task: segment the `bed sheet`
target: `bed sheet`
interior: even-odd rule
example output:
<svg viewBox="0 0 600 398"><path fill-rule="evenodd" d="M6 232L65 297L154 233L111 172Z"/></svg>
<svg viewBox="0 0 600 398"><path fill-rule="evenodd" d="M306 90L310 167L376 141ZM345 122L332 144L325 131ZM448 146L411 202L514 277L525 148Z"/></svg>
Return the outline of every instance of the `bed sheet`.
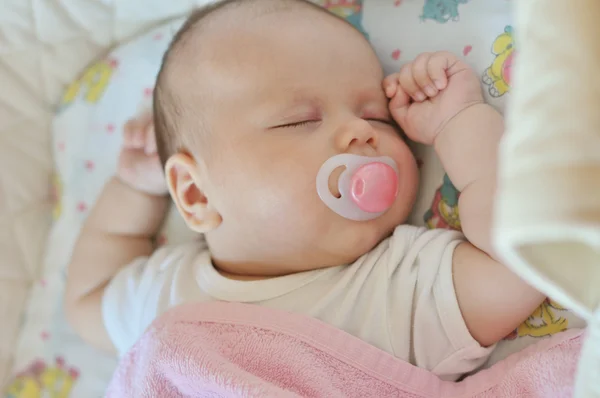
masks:
<svg viewBox="0 0 600 398"><path fill-rule="evenodd" d="M21 355L14 366L17 377L11 385L25 397L41 395L25 395L28 381L34 391L44 382L49 389L61 388L57 396L66 397L75 383L81 384L83 371L94 376L84 396L100 396L115 360L82 345L64 324L49 328L47 322L37 322L37 317L62 319L61 300L65 264L78 232L72 225L80 223L101 186L99 182L80 194L87 195L83 201L72 198L70 205L78 206L78 210L70 212L77 220L63 217L63 221L56 222L49 237L47 233L52 207L50 185L60 197L60 184L52 183L52 151L63 151L62 140L50 138L49 125L59 99L67 86L92 60L97 59L112 45L167 19L181 15L204 0L171 2L132 0L65 0L47 1L0 0L0 45L0 128L1 134L0 159L0 201L0 235L6 229L6 236L0 236L0 296L0 317L9 326L0 328L0 352L6 368L16 345ZM445 49L460 54L480 73L487 100L502 111L510 91L511 67L515 49L507 2L499 0L484 3L467 0L369 0L361 7L361 0L314 0L344 17L368 34L388 74L421 52ZM415 150L420 163L423 180L419 200L411 218L410 223L434 227L460 228L457 207L458 195L432 151L417 146ZM563 308L548 302L509 338L521 341L564 330ZM59 333L64 355L51 357L43 354ZM41 260L47 238L48 246L60 261ZM86 371L70 359L83 357L90 366ZM27 322L17 345L15 337L21 321ZM101 169L97 160L76 167ZM31 301L26 311L21 310L31 287ZM62 209L54 207L56 215ZM26 312L29 320L21 317Z"/></svg>
<svg viewBox="0 0 600 398"><path fill-rule="evenodd" d="M37 167L37 162L23 162L35 166L40 178L32 186L38 188L37 203L45 203L38 219L31 221L30 229L40 234L36 257L24 278L23 298L27 296L27 285L33 284L30 304L25 312L13 306L13 331L18 327L20 313L26 313L25 326L16 346L19 353L14 368L17 376L11 384L12 391L27 392L29 382L33 390L43 388L55 390L58 386L66 397L76 383L78 389L86 379L85 396L99 395L114 366L114 360L82 345L62 321L61 299L66 262L78 231L73 225L79 225L102 184L87 185L90 189L80 191L82 197L61 204L77 206L77 211L65 212L75 218L63 217L55 223L48 240L48 254L39 273L40 255L43 251L47 228L42 229L40 218L47 220L49 211L47 188L52 167L50 146L56 153L59 161L64 142L55 136L53 142L49 140L48 124L62 91L87 64L116 42L126 39L160 20L182 13L193 7L192 3L171 3L166 10L160 3L127 1L69 1L40 3L32 1L27 3L10 0L7 29L2 32L8 46L2 59L19 85L4 92L32 93L32 104L22 103L19 109L32 111L34 104L41 110L32 116L40 126L36 142L42 155L34 154L33 159L46 159L45 167ZM501 109L509 86L501 68L506 57L511 54L499 51L511 45L510 29L505 27L507 3L497 1L498 7L484 7L486 13L481 17L481 6L460 7L451 1L442 8L431 7L432 2L425 0L388 1L374 0L366 2L362 8L359 0L336 1L316 0L319 4L344 17L366 33L375 46L387 72L395 71L405 62L423 51L445 49L461 53L482 73L487 95ZM440 227L460 228L456 206L457 192L443 175L440 164L430 151L416 148L422 167L423 182L420 199L410 223ZM34 253L32 235L28 230L21 244L22 252ZM418 41L408 39L406 30L398 26L409 26L425 38ZM8 356L15 345L14 333L5 340ZM82 165L64 165L63 174ZM480 35L481 21L486 21L486 35ZM53 184L58 195L62 197L60 184ZM12 140L22 142L21 136L13 133ZM495 40L498 40L499 54L494 53ZM453 32L454 37L448 37L446 32ZM96 160L96 173L101 167ZM492 65L500 68L492 72ZM462 16L464 23L457 24Z"/></svg>
<svg viewBox="0 0 600 398"><path fill-rule="evenodd" d="M50 126L57 101L65 88L89 62L115 44L145 30L160 21L186 13L197 3L192 0L180 0L169 2L157 0L0 0L0 326L0 392L9 377L17 335L22 322L22 314L33 285L42 288L47 284L42 272L41 265L51 222L52 198L50 178L53 169Z"/></svg>

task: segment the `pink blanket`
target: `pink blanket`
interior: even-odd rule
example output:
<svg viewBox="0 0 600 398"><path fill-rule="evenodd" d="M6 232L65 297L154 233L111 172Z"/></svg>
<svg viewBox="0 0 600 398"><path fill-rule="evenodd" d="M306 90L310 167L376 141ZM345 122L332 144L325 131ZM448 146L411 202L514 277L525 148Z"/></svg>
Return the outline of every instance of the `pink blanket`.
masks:
<svg viewBox="0 0 600 398"><path fill-rule="evenodd" d="M428 372L404 362L346 333L317 320L300 315L245 304L227 303L188 304L173 309L155 321L129 353L122 360L107 391L108 397L304 397L519 397L571 397L578 356L582 341L581 332L568 331L542 341L458 383L444 382Z"/></svg>

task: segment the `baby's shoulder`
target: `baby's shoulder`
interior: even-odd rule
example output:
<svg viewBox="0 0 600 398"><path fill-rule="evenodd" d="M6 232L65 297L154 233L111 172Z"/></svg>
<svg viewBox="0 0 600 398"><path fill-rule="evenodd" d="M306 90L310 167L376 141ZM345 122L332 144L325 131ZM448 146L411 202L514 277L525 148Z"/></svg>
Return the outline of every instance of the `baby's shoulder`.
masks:
<svg viewBox="0 0 600 398"><path fill-rule="evenodd" d="M156 250L147 258L146 265L156 269L163 270L175 266L190 264L197 262L199 256L207 254L207 250L206 245L199 241L192 241L180 244L161 246Z"/></svg>
<svg viewBox="0 0 600 398"><path fill-rule="evenodd" d="M419 258L435 255L453 242L465 240L464 236L461 232L447 229L429 229L412 225L401 225L396 228L391 236L382 242L368 254L379 262L384 262L398 264L403 261L415 261Z"/></svg>
<svg viewBox="0 0 600 398"><path fill-rule="evenodd" d="M424 227L406 224L403 224L396 227L393 233L389 239L390 240L401 242L404 241L409 241L411 242L421 235L427 233L428 231L432 231Z"/></svg>
<svg viewBox="0 0 600 398"><path fill-rule="evenodd" d="M442 241L459 239L464 240L464 235L459 231L448 229L443 229L439 228L433 229L429 229L425 227L404 224L397 227L388 241L389 246L405 244L408 248L415 246L420 247L424 246L435 241Z"/></svg>

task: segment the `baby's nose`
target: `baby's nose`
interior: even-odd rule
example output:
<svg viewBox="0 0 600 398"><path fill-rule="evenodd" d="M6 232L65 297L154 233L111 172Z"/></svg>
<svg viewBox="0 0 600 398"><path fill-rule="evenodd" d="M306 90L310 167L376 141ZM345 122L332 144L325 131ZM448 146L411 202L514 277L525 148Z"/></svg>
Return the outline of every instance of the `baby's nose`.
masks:
<svg viewBox="0 0 600 398"><path fill-rule="evenodd" d="M360 147L367 146L373 149L377 149L378 143L378 138L377 133L368 121L362 119L358 119L348 123L339 129L336 138L336 145L341 152L345 152L352 147Z"/></svg>

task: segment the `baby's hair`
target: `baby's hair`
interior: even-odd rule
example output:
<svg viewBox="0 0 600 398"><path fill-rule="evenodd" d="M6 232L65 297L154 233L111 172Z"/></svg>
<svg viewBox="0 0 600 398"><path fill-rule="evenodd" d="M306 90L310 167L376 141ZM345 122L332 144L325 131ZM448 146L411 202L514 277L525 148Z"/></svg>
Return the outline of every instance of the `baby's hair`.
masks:
<svg viewBox="0 0 600 398"><path fill-rule="evenodd" d="M313 10L330 15L337 19L346 22L343 19L331 13L325 9L307 0L223 0L195 10L175 35L163 57L162 64L158 75L154 92L153 109L157 149L160 160L164 168L166 161L174 154L182 151L186 151L193 145L203 144L203 137L207 135L208 125L202 120L201 109L192 110L197 121L193 129L198 134L184 134L189 126L182 126L182 119L191 113L169 82L169 75L176 58L181 57L182 50L190 40L192 35L218 13L239 7L249 7L249 11L254 15L261 15L282 10L286 10L300 7Z"/></svg>

